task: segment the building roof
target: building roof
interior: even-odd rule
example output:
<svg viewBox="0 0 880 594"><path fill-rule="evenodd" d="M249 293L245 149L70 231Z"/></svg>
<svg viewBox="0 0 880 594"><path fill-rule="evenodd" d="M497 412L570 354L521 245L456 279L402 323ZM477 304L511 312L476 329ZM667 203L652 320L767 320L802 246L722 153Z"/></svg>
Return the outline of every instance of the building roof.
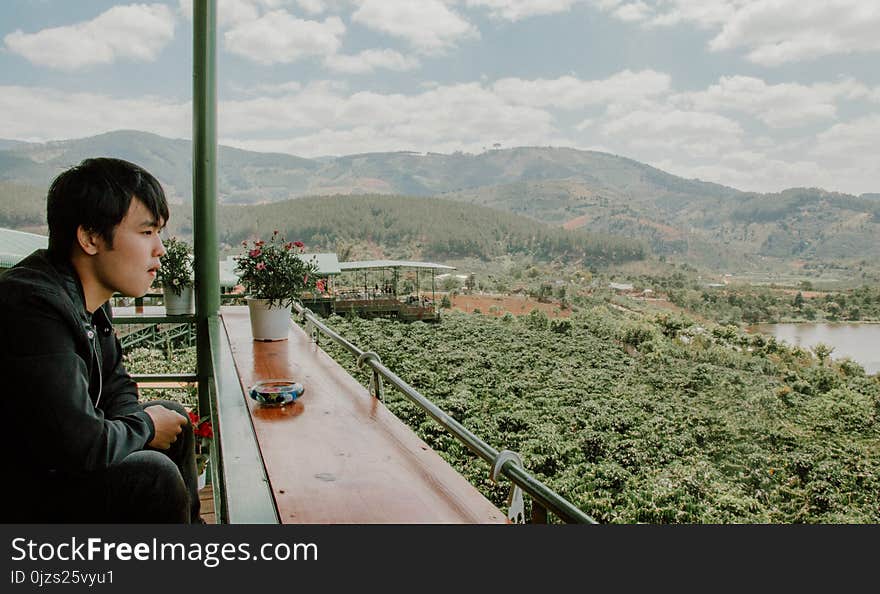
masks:
<svg viewBox="0 0 880 594"><path fill-rule="evenodd" d="M410 268L440 270L455 270L455 267L436 263L412 261L386 260L371 260L367 261L339 262L339 268L344 271L396 268Z"/></svg>
<svg viewBox="0 0 880 594"><path fill-rule="evenodd" d="M306 253L299 256L309 262L314 256L318 270L318 274L325 275L331 275L340 274L342 271L341 266L336 253Z"/></svg>
<svg viewBox="0 0 880 594"><path fill-rule="evenodd" d="M609 287L616 290L622 290L626 291L631 290L635 287L631 284L627 283L618 283L610 282Z"/></svg>
<svg viewBox="0 0 880 594"><path fill-rule="evenodd" d="M36 234L2 228L0 228L0 268L10 268L35 250L48 247L48 237L43 235Z"/></svg>
<svg viewBox="0 0 880 594"><path fill-rule="evenodd" d="M239 280L234 271L236 263L233 259L233 256L228 256L226 259L219 261L219 283L221 287L233 287L239 284Z"/></svg>

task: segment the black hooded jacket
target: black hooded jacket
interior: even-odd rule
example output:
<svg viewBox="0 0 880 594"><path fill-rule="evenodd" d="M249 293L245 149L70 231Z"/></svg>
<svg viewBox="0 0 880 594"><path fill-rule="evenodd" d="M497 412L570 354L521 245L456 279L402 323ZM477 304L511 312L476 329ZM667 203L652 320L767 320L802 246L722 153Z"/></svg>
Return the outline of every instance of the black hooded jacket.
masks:
<svg viewBox="0 0 880 594"><path fill-rule="evenodd" d="M16 499L39 498L40 491L62 482L65 477L82 478L89 473L100 472L134 452L143 449L154 438L154 427L151 419L138 403L138 389L123 365L120 344L113 330L111 309L106 303L93 314L87 313L82 286L71 264L52 259L46 250L38 250L0 276L0 380L3 386L0 396L0 432L6 445L0 464L6 485L17 492Z"/></svg>

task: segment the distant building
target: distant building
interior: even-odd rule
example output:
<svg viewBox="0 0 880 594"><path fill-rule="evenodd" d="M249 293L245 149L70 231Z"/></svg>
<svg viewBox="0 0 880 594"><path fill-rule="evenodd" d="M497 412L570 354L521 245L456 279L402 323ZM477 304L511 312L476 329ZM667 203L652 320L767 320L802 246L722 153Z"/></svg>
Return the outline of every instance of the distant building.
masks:
<svg viewBox="0 0 880 594"><path fill-rule="evenodd" d="M635 288L632 284L626 283L617 283L611 282L613 283L609 283L609 286L612 290L624 292L625 291L631 291Z"/></svg>

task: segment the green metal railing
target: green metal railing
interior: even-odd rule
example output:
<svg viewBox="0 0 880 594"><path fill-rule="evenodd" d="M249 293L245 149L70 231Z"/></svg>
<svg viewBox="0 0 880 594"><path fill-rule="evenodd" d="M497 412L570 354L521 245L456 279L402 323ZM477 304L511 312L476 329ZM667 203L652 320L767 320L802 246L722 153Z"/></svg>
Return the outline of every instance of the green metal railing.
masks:
<svg viewBox="0 0 880 594"><path fill-rule="evenodd" d="M363 351L322 322L315 314L295 301L294 308L307 327L307 331L313 338L317 338L309 326L326 335L357 358L358 366L367 365L374 371L371 386L374 396L381 397L381 377L387 380L411 401L423 410L473 452L492 466L494 474L503 474L514 484L533 498L532 523L546 523L546 510L550 511L566 523L577 523L598 524L595 520L527 472L518 462L518 456L508 451L499 452L467 429L383 365L375 353Z"/></svg>
<svg viewBox="0 0 880 594"><path fill-rule="evenodd" d="M218 523L255 524L276 524L280 522L248 408L235 367L231 349L220 320L214 317L209 324L209 348L213 370L207 383L206 398L214 428L214 450L211 455L211 478L214 489L215 512Z"/></svg>
<svg viewBox="0 0 880 594"><path fill-rule="evenodd" d="M137 383L166 384L171 388L177 383L193 384L197 387L199 398L199 414L208 414L212 421L214 437L209 458L210 483L213 487L216 523L276 524L279 520L261 455L230 349L218 317L212 317L208 323L208 344L206 350L211 360L211 374L207 380L194 373L150 374L130 374ZM113 317L116 324L141 324L148 320L165 320L169 317L137 315ZM196 323L196 316L170 316L176 322L191 325ZM206 347L197 344L197 350Z"/></svg>

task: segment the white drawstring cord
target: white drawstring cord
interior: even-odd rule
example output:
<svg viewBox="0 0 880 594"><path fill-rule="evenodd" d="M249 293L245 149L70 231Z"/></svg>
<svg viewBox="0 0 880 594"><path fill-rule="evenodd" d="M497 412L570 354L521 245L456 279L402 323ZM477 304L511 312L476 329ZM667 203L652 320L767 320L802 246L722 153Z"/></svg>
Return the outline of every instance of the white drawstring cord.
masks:
<svg viewBox="0 0 880 594"><path fill-rule="evenodd" d="M96 409L100 401L102 395L103 383L102 371L100 362L100 358L98 354L96 345L92 341L97 341L97 333L96 328L92 325L87 335L90 339L90 344L94 353L99 375L99 391L94 406Z"/></svg>

